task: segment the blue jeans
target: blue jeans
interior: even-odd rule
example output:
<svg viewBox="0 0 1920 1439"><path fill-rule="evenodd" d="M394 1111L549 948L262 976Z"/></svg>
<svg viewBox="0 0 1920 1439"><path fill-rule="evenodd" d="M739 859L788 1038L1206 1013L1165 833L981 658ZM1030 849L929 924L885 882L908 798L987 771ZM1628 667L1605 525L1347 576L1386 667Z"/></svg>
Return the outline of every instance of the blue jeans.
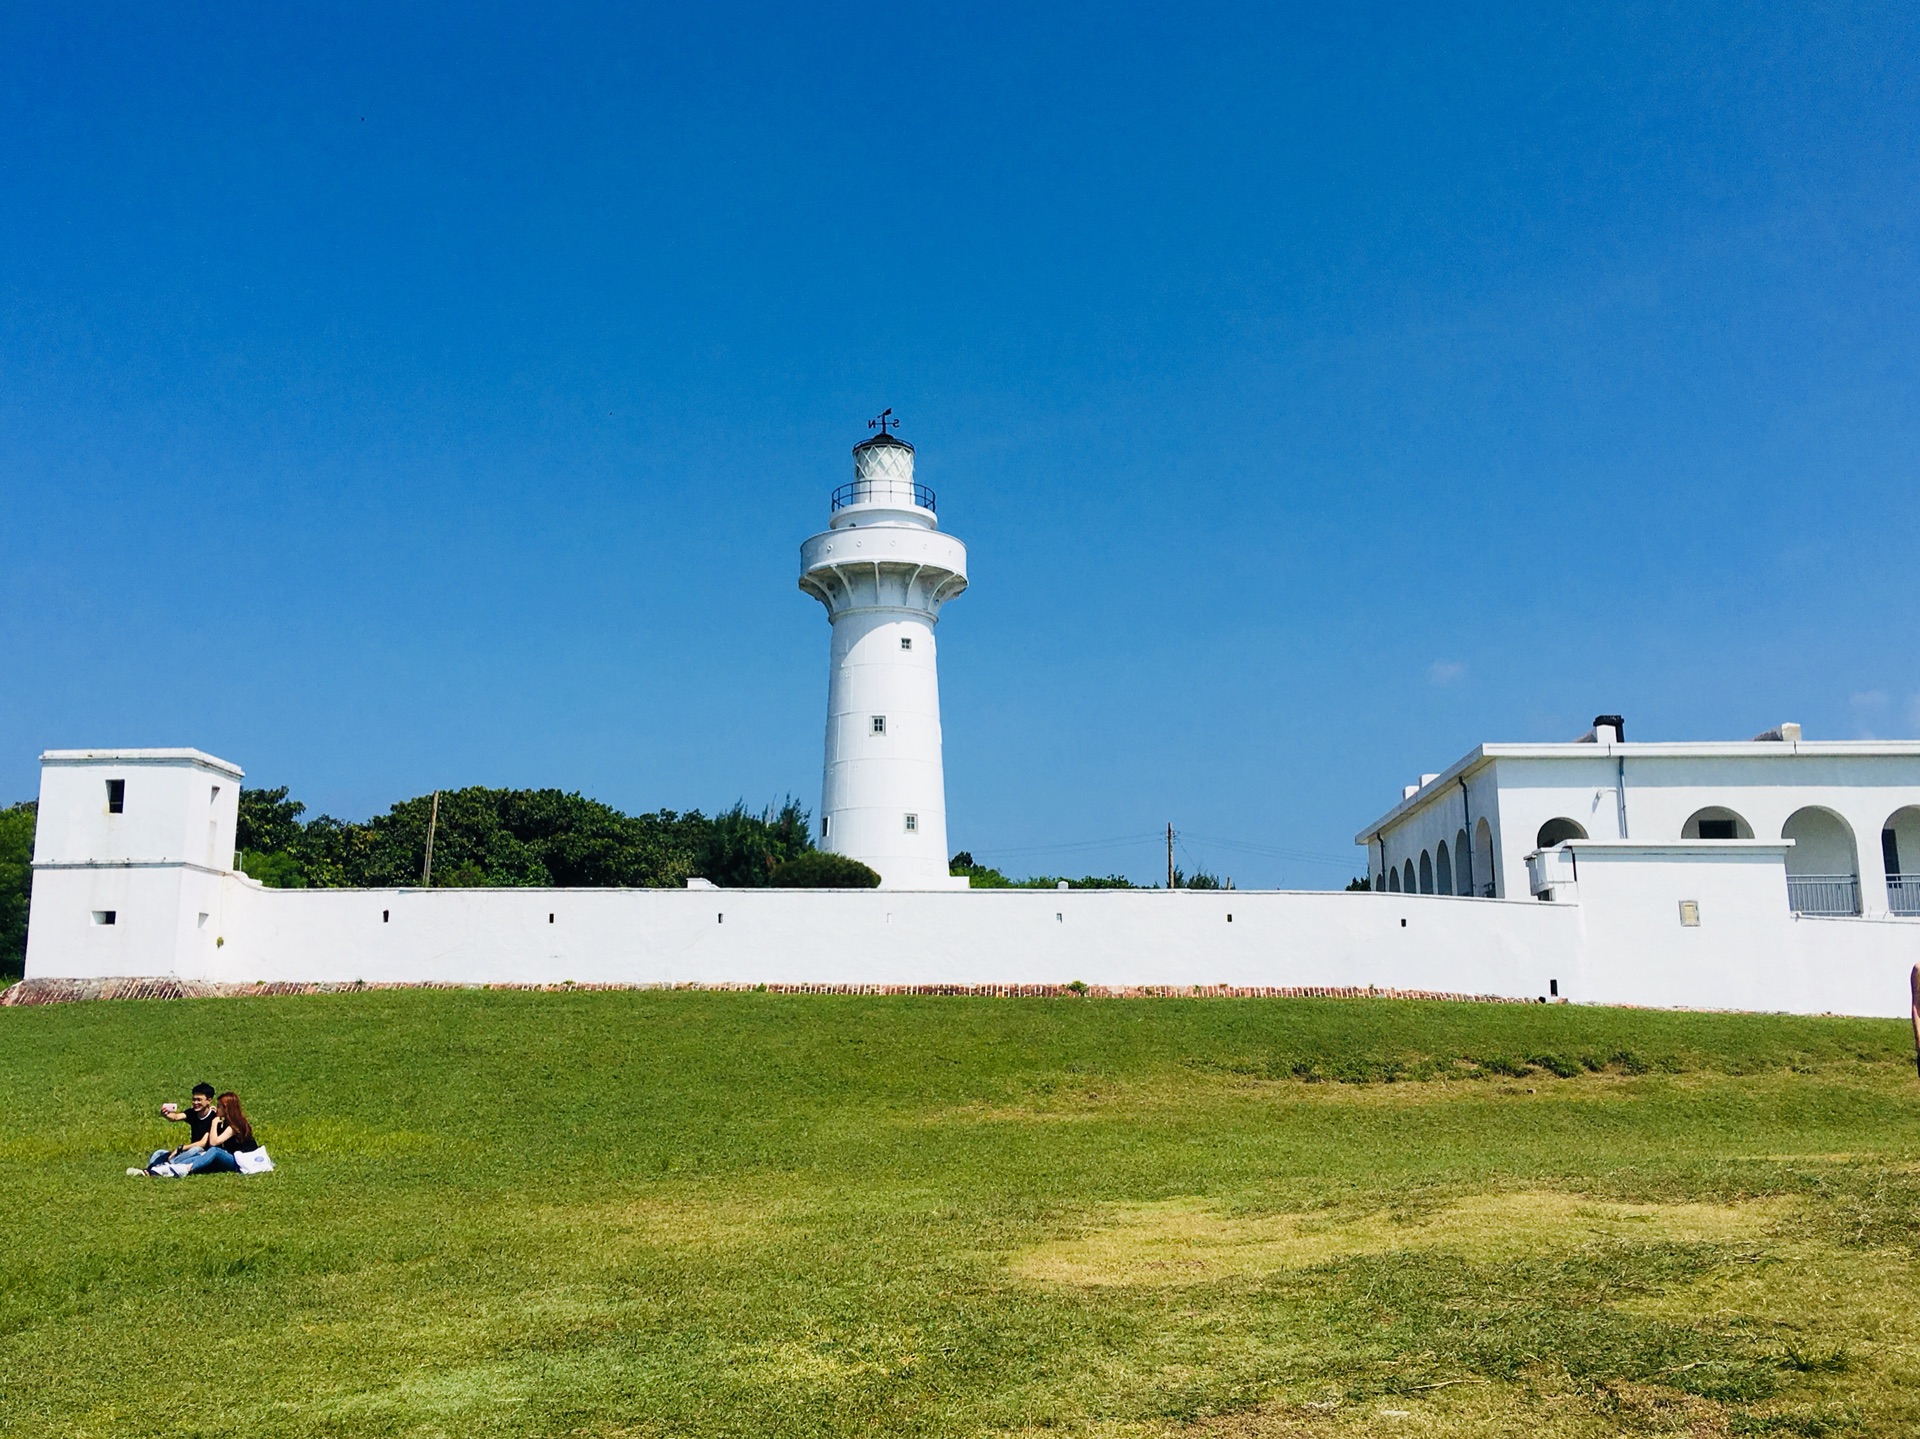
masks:
<svg viewBox="0 0 1920 1439"><path fill-rule="evenodd" d="M176 1159L175 1165L183 1177L195 1174L213 1172L238 1172L239 1167L232 1153L220 1147L210 1147Z"/></svg>

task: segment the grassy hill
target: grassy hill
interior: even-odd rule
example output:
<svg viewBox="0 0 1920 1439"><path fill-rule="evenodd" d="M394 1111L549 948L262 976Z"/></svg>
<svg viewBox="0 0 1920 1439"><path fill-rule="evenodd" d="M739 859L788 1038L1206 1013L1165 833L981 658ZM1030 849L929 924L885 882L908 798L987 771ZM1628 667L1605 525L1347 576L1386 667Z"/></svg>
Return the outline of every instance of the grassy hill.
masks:
<svg viewBox="0 0 1920 1439"><path fill-rule="evenodd" d="M1887 1022L1376 1001L1035 1001L672 993L379 992L358 995L0 1009L0 1148L9 1243L0 1263L0 1435L819 1435L1896 1434L1920 1428L1920 1315L1912 1301L1920 1232L1920 1094L1905 1026ZM281 1169L258 1179L133 1180L120 1171L174 1135L152 1111L202 1077L239 1090Z"/></svg>

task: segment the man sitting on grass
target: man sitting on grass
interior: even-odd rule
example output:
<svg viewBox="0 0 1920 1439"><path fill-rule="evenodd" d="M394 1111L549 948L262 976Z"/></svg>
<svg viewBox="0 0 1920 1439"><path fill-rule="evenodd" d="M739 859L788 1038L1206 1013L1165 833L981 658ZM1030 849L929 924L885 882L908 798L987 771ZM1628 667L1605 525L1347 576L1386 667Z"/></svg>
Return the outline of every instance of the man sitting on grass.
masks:
<svg viewBox="0 0 1920 1439"><path fill-rule="evenodd" d="M169 1101L162 1104L159 1111L162 1118L172 1122L185 1122L189 1127L189 1141L183 1145L154 1151L144 1168L128 1168L129 1176L152 1175L159 1166L170 1163L182 1153L196 1153L206 1147L208 1136L217 1116L214 1087L202 1081L191 1088L189 1111L183 1112L176 1103Z"/></svg>

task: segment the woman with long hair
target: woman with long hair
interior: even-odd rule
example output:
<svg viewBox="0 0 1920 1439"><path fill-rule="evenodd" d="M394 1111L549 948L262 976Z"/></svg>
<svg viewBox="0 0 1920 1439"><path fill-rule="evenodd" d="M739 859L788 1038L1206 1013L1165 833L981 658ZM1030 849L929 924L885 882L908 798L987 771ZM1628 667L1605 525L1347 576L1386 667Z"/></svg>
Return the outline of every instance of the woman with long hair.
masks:
<svg viewBox="0 0 1920 1439"><path fill-rule="evenodd" d="M249 1152L258 1147L252 1128L242 1108L236 1092L228 1091L217 1096L216 1106L221 1120L216 1127L224 1131L224 1138L215 1140L231 1153Z"/></svg>

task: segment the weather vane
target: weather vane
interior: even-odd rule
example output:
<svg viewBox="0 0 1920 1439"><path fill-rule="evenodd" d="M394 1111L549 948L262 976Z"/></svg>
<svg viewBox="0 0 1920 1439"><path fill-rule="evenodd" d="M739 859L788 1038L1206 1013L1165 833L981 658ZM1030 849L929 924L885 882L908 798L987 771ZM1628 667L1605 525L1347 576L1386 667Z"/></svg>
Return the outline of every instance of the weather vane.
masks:
<svg viewBox="0 0 1920 1439"><path fill-rule="evenodd" d="M899 422L896 418L892 418L893 412L892 407L888 407L876 418L868 422L868 429L879 429L883 438L889 429L898 430Z"/></svg>

